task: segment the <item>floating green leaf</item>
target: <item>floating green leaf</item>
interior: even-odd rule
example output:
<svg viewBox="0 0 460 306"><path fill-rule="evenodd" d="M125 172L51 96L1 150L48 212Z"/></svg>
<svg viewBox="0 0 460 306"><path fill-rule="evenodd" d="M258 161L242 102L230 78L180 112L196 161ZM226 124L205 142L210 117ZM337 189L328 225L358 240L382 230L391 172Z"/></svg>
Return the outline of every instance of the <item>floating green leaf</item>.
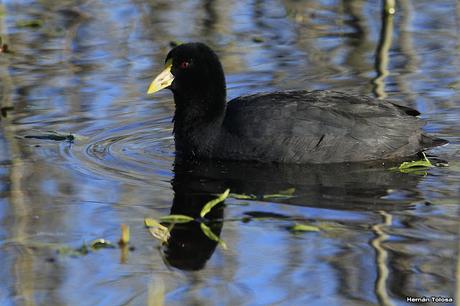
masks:
<svg viewBox="0 0 460 306"><path fill-rule="evenodd" d="M228 196L228 197L241 200L255 200L258 198L254 195L252 195L240 194L230 193Z"/></svg>
<svg viewBox="0 0 460 306"><path fill-rule="evenodd" d="M289 228L292 232L317 232L321 230L318 227L310 225L304 224L297 224L296 222L296 224Z"/></svg>
<svg viewBox="0 0 460 306"><path fill-rule="evenodd" d="M93 250L97 250L105 248L115 248L115 246L109 241L101 238L99 239L93 240L90 244L90 248Z"/></svg>
<svg viewBox="0 0 460 306"><path fill-rule="evenodd" d="M149 228L150 233L157 239L165 243L167 242L170 236L170 229L164 226L154 219L150 218L145 218L144 221L145 226Z"/></svg>
<svg viewBox="0 0 460 306"><path fill-rule="evenodd" d="M265 200L271 199L284 198L289 198L293 197L292 195L278 194L271 194L267 195L264 195L263 198Z"/></svg>
<svg viewBox="0 0 460 306"><path fill-rule="evenodd" d="M423 171L433 166L429 159L426 157L425 153L422 153L423 157L423 159L415 161L404 162L398 167L394 167L389 169L391 170L395 170L399 171L403 173L412 173L416 174L418 173L425 174L427 173Z"/></svg>
<svg viewBox="0 0 460 306"><path fill-rule="evenodd" d="M209 213L212 209L214 207L218 204L225 200L228 196L230 191L230 189L226 189L224 193L220 194L217 198L212 200L205 204L200 213L200 215L203 219L205 216L205 215Z"/></svg>
<svg viewBox="0 0 460 306"><path fill-rule="evenodd" d="M145 218L144 221L145 226L148 227L152 227L161 226L161 224L159 222L152 218Z"/></svg>
<svg viewBox="0 0 460 306"><path fill-rule="evenodd" d="M194 220L194 218L190 217L191 216L176 214L178 215L170 215L161 217L160 220L161 222L170 223L186 223L190 222Z"/></svg>
<svg viewBox="0 0 460 306"><path fill-rule="evenodd" d="M268 199L285 198L291 198L295 192L295 188L289 188L289 189L281 191L280 192L276 194L271 194L265 195L264 194L263 199Z"/></svg>
<svg viewBox="0 0 460 306"><path fill-rule="evenodd" d="M216 235L212 232L212 231L206 224L202 223L200 223L200 225L201 229L206 236L210 239L219 243L219 245L221 245L223 249L227 250L228 249L226 243Z"/></svg>
<svg viewBox="0 0 460 306"><path fill-rule="evenodd" d="M262 196L262 199L266 200L269 199L284 198L288 198L293 197L295 192L295 188L290 188L275 194L267 194ZM232 193L228 195L230 196L229 197L236 199L243 200L256 200L259 198L255 195L249 194L251 195L241 194Z"/></svg>
<svg viewBox="0 0 460 306"><path fill-rule="evenodd" d="M421 160L416 161L404 162L398 167L400 171L401 170L404 170L412 168L427 168L432 167L432 164L431 163L424 153L422 153L423 155L423 159Z"/></svg>

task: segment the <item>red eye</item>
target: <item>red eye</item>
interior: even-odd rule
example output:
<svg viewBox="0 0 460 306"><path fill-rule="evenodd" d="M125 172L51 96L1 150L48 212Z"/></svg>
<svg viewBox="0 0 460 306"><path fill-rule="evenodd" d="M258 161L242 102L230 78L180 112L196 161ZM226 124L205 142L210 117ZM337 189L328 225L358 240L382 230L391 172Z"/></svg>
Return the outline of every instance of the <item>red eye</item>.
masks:
<svg viewBox="0 0 460 306"><path fill-rule="evenodd" d="M180 67L181 69L185 69L189 67L189 62L187 61L183 61L182 63L181 61Z"/></svg>

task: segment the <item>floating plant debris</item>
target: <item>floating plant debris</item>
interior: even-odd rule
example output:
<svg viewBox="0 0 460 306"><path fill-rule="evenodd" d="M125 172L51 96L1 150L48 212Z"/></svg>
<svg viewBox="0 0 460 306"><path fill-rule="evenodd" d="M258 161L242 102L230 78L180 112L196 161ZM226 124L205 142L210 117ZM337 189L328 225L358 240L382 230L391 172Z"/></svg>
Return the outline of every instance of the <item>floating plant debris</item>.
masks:
<svg viewBox="0 0 460 306"><path fill-rule="evenodd" d="M39 135L28 135L24 136L24 138L37 139L47 140L60 141L65 141L72 142L75 140L75 136L71 134L63 134L53 131L49 131L48 133Z"/></svg>
<svg viewBox="0 0 460 306"><path fill-rule="evenodd" d="M203 218L211 211L213 207L225 200L228 196L230 191L230 189L226 189L224 193L220 194L217 198L212 200L205 204L200 213L200 216Z"/></svg>

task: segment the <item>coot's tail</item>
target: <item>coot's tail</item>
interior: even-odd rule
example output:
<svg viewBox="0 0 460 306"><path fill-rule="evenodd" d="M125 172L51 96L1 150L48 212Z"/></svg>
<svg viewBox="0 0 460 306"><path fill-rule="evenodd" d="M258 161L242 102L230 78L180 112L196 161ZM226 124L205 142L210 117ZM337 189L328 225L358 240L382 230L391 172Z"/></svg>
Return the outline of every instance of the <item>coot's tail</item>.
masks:
<svg viewBox="0 0 460 306"><path fill-rule="evenodd" d="M449 141L440 138L436 138L422 134L421 143L424 149L428 149L434 147L441 146L449 143L447 142Z"/></svg>

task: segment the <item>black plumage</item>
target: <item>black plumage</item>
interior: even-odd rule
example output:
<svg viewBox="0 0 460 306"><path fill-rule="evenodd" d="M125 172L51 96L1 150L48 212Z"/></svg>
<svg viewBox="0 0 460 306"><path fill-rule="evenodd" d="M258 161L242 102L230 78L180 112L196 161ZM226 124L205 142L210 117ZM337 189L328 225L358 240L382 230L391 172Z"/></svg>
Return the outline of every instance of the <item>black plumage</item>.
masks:
<svg viewBox="0 0 460 306"><path fill-rule="evenodd" d="M359 96L333 91L288 91L258 94L239 97L226 103L226 92L224 72L217 56L210 48L201 43L190 43L177 46L168 54L166 62L171 64L170 68L172 83L155 90L167 87L173 91L176 108L174 119L174 130L177 155L199 159L248 160L263 162L298 163L317 163L348 162L393 159L399 159L416 154L431 147L446 144L444 140L430 137L422 133L423 121L417 117L418 111L407 107L365 96ZM158 83L157 79L151 84Z"/></svg>

